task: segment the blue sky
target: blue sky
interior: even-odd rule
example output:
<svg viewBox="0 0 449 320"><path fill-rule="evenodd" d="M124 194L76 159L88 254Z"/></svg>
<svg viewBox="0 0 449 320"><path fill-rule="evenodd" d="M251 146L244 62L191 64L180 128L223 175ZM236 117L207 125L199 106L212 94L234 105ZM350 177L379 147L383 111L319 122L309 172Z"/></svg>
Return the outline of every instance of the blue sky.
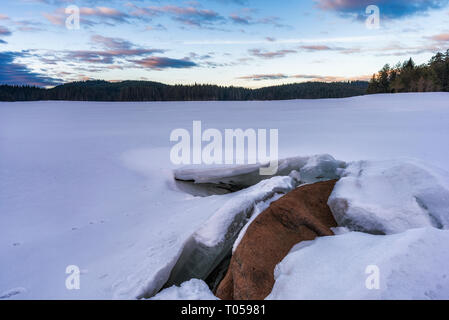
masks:
<svg viewBox="0 0 449 320"><path fill-rule="evenodd" d="M0 11L0 83L49 86L64 82L91 79L102 79L111 81L130 80L150 80L173 84L207 83L251 87L315 80L328 81L367 79L387 62L391 64L413 57L417 63L426 62L435 52L449 49L449 0L311 0L307 1L228 0L184 1L111 0L107 1L81 0L2 0ZM380 29L366 28L366 7L374 4L380 9ZM80 29L69 29L65 26L68 15L64 9L74 4L80 9Z"/></svg>

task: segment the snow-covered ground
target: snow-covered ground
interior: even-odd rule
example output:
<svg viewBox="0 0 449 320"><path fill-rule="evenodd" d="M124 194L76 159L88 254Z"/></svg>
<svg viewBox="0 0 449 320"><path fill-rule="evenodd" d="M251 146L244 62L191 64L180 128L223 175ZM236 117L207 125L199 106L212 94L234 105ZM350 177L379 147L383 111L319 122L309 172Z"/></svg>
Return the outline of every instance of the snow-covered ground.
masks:
<svg viewBox="0 0 449 320"><path fill-rule="evenodd" d="M0 297L15 299L112 299L130 299L155 293L167 280L185 245L195 233L205 234L204 225L238 194L204 197L195 197L178 189L173 179L173 170L178 168L170 162L170 150L173 144L169 139L171 131L177 128L191 129L193 120L201 120L204 128L229 129L279 129L279 158L320 154L328 154L345 161L415 158L429 165L449 171L449 94L442 93L367 96L343 99L254 102L186 102L130 103L56 102L0 103ZM65 268L76 264L81 270L80 290L67 290L65 283L67 276ZM191 292L203 291L203 286L194 281L185 286ZM427 246L437 242L434 233L422 238ZM390 247L387 240L379 245L379 250ZM403 236L413 244L417 236ZM341 241L355 236L341 235Z"/></svg>
<svg viewBox="0 0 449 320"><path fill-rule="evenodd" d="M352 230L376 234L382 234L399 233L413 228L430 227L449 229L449 172L428 165L416 160L388 160L386 161L360 161L351 163L342 173L342 177L338 182L329 199L328 203L339 226L347 227Z"/></svg>
<svg viewBox="0 0 449 320"><path fill-rule="evenodd" d="M398 234L381 236L354 232L336 236L319 238L314 241L301 243L294 247L286 258L276 267L275 274L276 281L273 290L267 299L402 299L449 299L449 231L432 228L410 230ZM378 284L372 276L378 276Z"/></svg>

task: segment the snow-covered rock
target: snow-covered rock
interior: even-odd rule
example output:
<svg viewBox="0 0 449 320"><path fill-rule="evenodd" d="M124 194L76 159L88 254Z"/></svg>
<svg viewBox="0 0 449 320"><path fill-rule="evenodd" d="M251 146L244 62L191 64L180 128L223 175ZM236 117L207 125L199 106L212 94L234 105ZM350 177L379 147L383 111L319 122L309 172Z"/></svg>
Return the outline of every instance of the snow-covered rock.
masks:
<svg viewBox="0 0 449 320"><path fill-rule="evenodd" d="M352 163L346 168L329 199L328 204L340 226L345 226L352 230L378 234L398 233L413 228L431 226L445 229L449 227L449 174L442 170L422 163L416 160L392 160L390 161L361 161Z"/></svg>
<svg viewBox="0 0 449 320"><path fill-rule="evenodd" d="M264 166L258 163L257 165L211 166L187 166L174 171L174 175L176 179L184 181L193 181L197 184L210 184L236 186L242 188L248 187L256 184L261 181L273 177L260 174L259 169ZM279 160L277 173L274 176L286 176L291 174L302 183L311 183L319 181L336 179L339 175L339 169L345 167L345 162L337 160L327 154L301 157L293 157Z"/></svg>
<svg viewBox="0 0 449 320"><path fill-rule="evenodd" d="M331 180L339 178L342 170L346 165L344 161L340 161L327 154L323 155L317 155L309 157L306 164L300 168L299 174L301 183L314 183L320 181L327 180Z"/></svg>
<svg viewBox="0 0 449 320"><path fill-rule="evenodd" d="M303 242L293 247L291 251L275 269L275 285L267 299L284 299L288 300L303 299L449 299L449 231L430 227L410 230L403 233L388 235L372 235L364 233L353 232L335 236L318 238L313 241Z"/></svg>
<svg viewBox="0 0 449 320"><path fill-rule="evenodd" d="M279 193L284 194L292 190L295 186L294 180L288 176L277 176L267 180L264 180L253 186L243 190L220 197L228 197L229 200L222 205L200 228L195 231L185 244L181 254L173 269L165 286L177 285L192 278L206 279L208 275L212 272L231 251L233 245L241 230L249 220L254 210L254 206L271 198Z"/></svg>
<svg viewBox="0 0 449 320"><path fill-rule="evenodd" d="M318 155L310 157L298 157L281 160L279 168L278 176L263 180L252 186L229 195L227 195L230 199L196 231L186 243L178 260L165 286L177 285L192 278L206 279L209 274L230 254L231 249L236 248L244 234L249 223L273 201L292 190L299 184L333 179L337 177L339 168L344 167L344 162L335 160L331 155ZM211 169L190 169L186 171L175 171L175 176L188 180L193 180L197 183L223 183L228 184L237 182L245 186L261 178L258 169L242 175L249 166L236 167L234 171L227 167Z"/></svg>
<svg viewBox="0 0 449 320"><path fill-rule="evenodd" d="M197 279L192 279L189 281L184 283L179 286L174 286L165 289L160 292L155 296L150 299L153 300L218 300L210 290L205 282L201 280Z"/></svg>
<svg viewBox="0 0 449 320"><path fill-rule="evenodd" d="M248 211L252 211L255 204L270 198L276 193L286 193L292 190L295 186L293 179L288 176L278 176L268 180L264 180L256 185L238 192L234 194L231 200L226 203L210 218L204 224L199 230L195 232L194 237L197 241L211 247L215 246L226 239L226 237L230 237L230 230L234 225L236 229L240 224L243 228L242 222L246 223L245 218L239 219L238 215L243 213L248 214Z"/></svg>

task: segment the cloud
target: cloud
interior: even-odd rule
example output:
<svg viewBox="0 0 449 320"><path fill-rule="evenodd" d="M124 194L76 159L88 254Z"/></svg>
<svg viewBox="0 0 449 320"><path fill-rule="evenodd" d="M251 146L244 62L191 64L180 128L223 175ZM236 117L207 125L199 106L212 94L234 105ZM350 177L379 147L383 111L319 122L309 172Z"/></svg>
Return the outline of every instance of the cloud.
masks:
<svg viewBox="0 0 449 320"><path fill-rule="evenodd" d="M326 45L303 45L299 47L302 49L304 49L308 51L327 51L332 50L332 48Z"/></svg>
<svg viewBox="0 0 449 320"><path fill-rule="evenodd" d="M145 29L145 30L150 31L165 31L168 29L165 26L159 23L160 24L157 24L153 26L147 26Z"/></svg>
<svg viewBox="0 0 449 320"><path fill-rule="evenodd" d="M80 23L88 26L92 26L98 24L103 24L112 25L116 23L129 23L131 19L136 18L129 14L113 8L107 7L98 7L80 7L79 11L80 15ZM54 12L50 13L43 13L43 16L52 24L60 26L64 26L66 20L68 16L65 12L65 8L57 8Z"/></svg>
<svg viewBox="0 0 449 320"><path fill-rule="evenodd" d="M429 43L429 37L425 37L426 42L418 45L411 46L403 45L399 43L394 43L381 47L368 50L363 48L363 51L372 53L377 56L394 56L409 57L413 55L417 55L425 53L435 53L439 51L446 50L444 42L437 42Z"/></svg>
<svg viewBox="0 0 449 320"><path fill-rule="evenodd" d="M271 80L294 79L300 79L308 81L331 82L349 81L362 80L369 80L371 76L369 75L365 75L352 77L330 76L314 75L306 74L288 75L281 73L275 74L258 74L238 77L237 79L249 80L254 81Z"/></svg>
<svg viewBox="0 0 449 320"><path fill-rule="evenodd" d="M149 57L141 60L137 60L131 61L138 65L149 69L160 70L170 68L174 68L178 69L183 68L189 68L197 66L197 64L187 59L175 59L164 57Z"/></svg>
<svg viewBox="0 0 449 320"><path fill-rule="evenodd" d="M449 42L449 33L443 33L435 35L429 38L431 39L431 40L439 42Z"/></svg>
<svg viewBox="0 0 449 320"><path fill-rule="evenodd" d="M1 26L0 27L0 37L6 36L10 36L12 33L8 28ZM1 39L0 40L0 44L6 44L7 42L5 40Z"/></svg>
<svg viewBox="0 0 449 320"><path fill-rule="evenodd" d="M62 80L48 77L32 71L26 66L22 64L16 63L14 59L22 57L28 55L24 52L0 52L0 84L17 85L49 86L59 84Z"/></svg>
<svg viewBox="0 0 449 320"><path fill-rule="evenodd" d="M309 81L330 82L355 81L366 81L370 79L372 75L364 75L351 77L335 76L312 75L305 74L297 74L290 77L298 79L303 79Z"/></svg>
<svg viewBox="0 0 449 320"><path fill-rule="evenodd" d="M5 27L1 26L0 27L0 36L10 36L12 34L10 30Z"/></svg>
<svg viewBox="0 0 449 320"><path fill-rule="evenodd" d="M190 6L178 6L174 5L156 6L140 7L132 3L128 3L127 6L131 8L130 15L140 17L147 16L151 18L167 15L171 16L173 20L177 21L185 25L199 27L205 27L209 28L213 25L219 24L223 24L231 22L235 24L243 25L268 24L278 27L286 27L280 22L281 18L272 16L256 19L247 14L253 11L252 9L244 8L239 11L242 13L233 13L228 16L230 17L225 17L216 11L209 9L205 9L201 8L198 2L194 2L190 1Z"/></svg>
<svg viewBox="0 0 449 320"><path fill-rule="evenodd" d="M285 57L288 54L295 53L298 51L294 50L289 50L283 49L285 50L271 51L263 51L260 49L250 49L249 52L251 55L262 58L266 59L279 58Z"/></svg>
<svg viewBox="0 0 449 320"><path fill-rule="evenodd" d="M362 50L359 48L351 48L337 47L325 45L302 45L298 47L298 48L307 52L316 52L329 51L333 51L346 54L358 53Z"/></svg>
<svg viewBox="0 0 449 320"><path fill-rule="evenodd" d="M66 56L67 59L72 59L77 60L81 62L96 63L107 64L111 64L115 62L119 58L125 58L135 56L139 56L148 55L156 53L162 53L166 51L159 49L119 49L117 50L106 50L102 51L90 50L81 50L69 51Z"/></svg>
<svg viewBox="0 0 449 320"><path fill-rule="evenodd" d="M42 29L41 27L43 24L39 22L35 22L27 20L20 20L16 21L13 21L11 22L17 26L17 30L25 32L41 31Z"/></svg>
<svg viewBox="0 0 449 320"><path fill-rule="evenodd" d="M100 45L104 50L82 50L66 51L66 59L75 60L82 62L106 64L112 64L118 59L131 57L151 55L155 53L163 53L166 51L162 49L150 49L138 47L129 41L119 38L106 37L99 35L93 35L91 38L91 43Z"/></svg>
<svg viewBox="0 0 449 320"><path fill-rule="evenodd" d="M240 5L246 5L248 4L248 0L214 0L221 3L229 4L232 3Z"/></svg>
<svg viewBox="0 0 449 320"><path fill-rule="evenodd" d="M80 8L80 15L83 16L99 17L105 19L110 19L115 21L116 22L129 22L126 20L130 18L130 16L129 15L116 9L107 7L99 7L93 8L84 7Z"/></svg>
<svg viewBox="0 0 449 320"><path fill-rule="evenodd" d="M281 19L278 17L273 16L261 18L256 19L248 15L240 15L236 13L234 13L229 16L230 21L234 23L235 24L248 26L251 25L263 24L268 25L272 25L276 27L288 27L287 25L280 23Z"/></svg>
<svg viewBox="0 0 449 320"><path fill-rule="evenodd" d="M274 80L285 79L289 78L289 76L284 74L279 73L277 74L257 74L245 76L238 77L237 79L250 80L256 81L267 80Z"/></svg>
<svg viewBox="0 0 449 320"><path fill-rule="evenodd" d="M272 25L276 27L283 28L281 27L291 28L291 26L284 24L281 23L281 18L275 16L272 16L263 18L257 20L257 23L262 24Z"/></svg>
<svg viewBox="0 0 449 320"><path fill-rule="evenodd" d="M307 74L299 74L291 76L291 78L302 79L310 81L316 81L331 82L338 81L341 79L345 79L341 77L331 76L313 75Z"/></svg>
<svg viewBox="0 0 449 320"><path fill-rule="evenodd" d="M171 6L173 7L168 7L168 11L175 15L174 19L186 25L201 26L205 24L210 24L218 21L222 21L225 19L216 12L212 10L204 9L198 9L191 7L187 8L183 8L177 7Z"/></svg>
<svg viewBox="0 0 449 320"><path fill-rule="evenodd" d="M194 52L190 52L189 55L189 59L196 60L207 60L212 58L214 54L215 53L211 52L208 54L201 55Z"/></svg>
<svg viewBox="0 0 449 320"><path fill-rule="evenodd" d="M23 0L21 1L31 2L35 2L44 3L50 5L66 5L74 2L74 0Z"/></svg>
<svg viewBox="0 0 449 320"><path fill-rule="evenodd" d="M39 58L40 62L41 62L46 65L57 65L57 61L58 62L62 61L56 58L50 59L51 58L41 57ZM59 72L62 74L64 74L64 71L61 71L63 72Z"/></svg>
<svg viewBox="0 0 449 320"><path fill-rule="evenodd" d="M91 42L96 44L100 44L104 47L108 49L119 50L123 50L130 49L133 45L130 41L118 38L105 37L100 35L93 35L91 38Z"/></svg>
<svg viewBox="0 0 449 320"><path fill-rule="evenodd" d="M205 25L211 25L217 23L225 22L225 18L217 12L213 10L207 9L203 9L199 8L194 5L186 7L171 5L161 6L139 7L132 4L127 4L134 9L130 14L134 16L141 17L145 16L154 17L164 15L166 14L171 16L173 20L180 22L183 24L191 26L201 27Z"/></svg>
<svg viewBox="0 0 449 320"><path fill-rule="evenodd" d="M252 19L250 16L246 16L244 17L237 14L232 14L228 17L232 20L231 21L237 24L245 25L249 25L252 23Z"/></svg>
<svg viewBox="0 0 449 320"><path fill-rule="evenodd" d="M446 7L449 2L449 0L315 0L315 2L320 9L337 12L344 15L353 15L359 19L366 19L365 9L370 5L376 5L380 8L381 16L392 19L397 18L401 18L417 14L421 14L433 9L440 9Z"/></svg>
<svg viewBox="0 0 449 320"><path fill-rule="evenodd" d="M66 17L59 14L45 13L44 11L43 15L49 22L55 25L62 26L66 23L65 22Z"/></svg>

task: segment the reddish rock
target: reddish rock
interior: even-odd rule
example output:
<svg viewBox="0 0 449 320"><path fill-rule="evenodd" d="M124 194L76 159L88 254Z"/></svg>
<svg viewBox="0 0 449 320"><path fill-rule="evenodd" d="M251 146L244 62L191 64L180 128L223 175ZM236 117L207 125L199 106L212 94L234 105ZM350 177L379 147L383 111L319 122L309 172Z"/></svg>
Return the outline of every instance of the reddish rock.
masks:
<svg viewBox="0 0 449 320"><path fill-rule="evenodd" d="M274 282L274 268L287 254L294 245L305 240L312 240L318 236L328 236L334 234L329 228L338 226L327 204L328 199L337 180L332 180L299 187L273 203L252 222L234 253L227 273L217 289L216 296L224 300L262 300L271 293Z"/></svg>

